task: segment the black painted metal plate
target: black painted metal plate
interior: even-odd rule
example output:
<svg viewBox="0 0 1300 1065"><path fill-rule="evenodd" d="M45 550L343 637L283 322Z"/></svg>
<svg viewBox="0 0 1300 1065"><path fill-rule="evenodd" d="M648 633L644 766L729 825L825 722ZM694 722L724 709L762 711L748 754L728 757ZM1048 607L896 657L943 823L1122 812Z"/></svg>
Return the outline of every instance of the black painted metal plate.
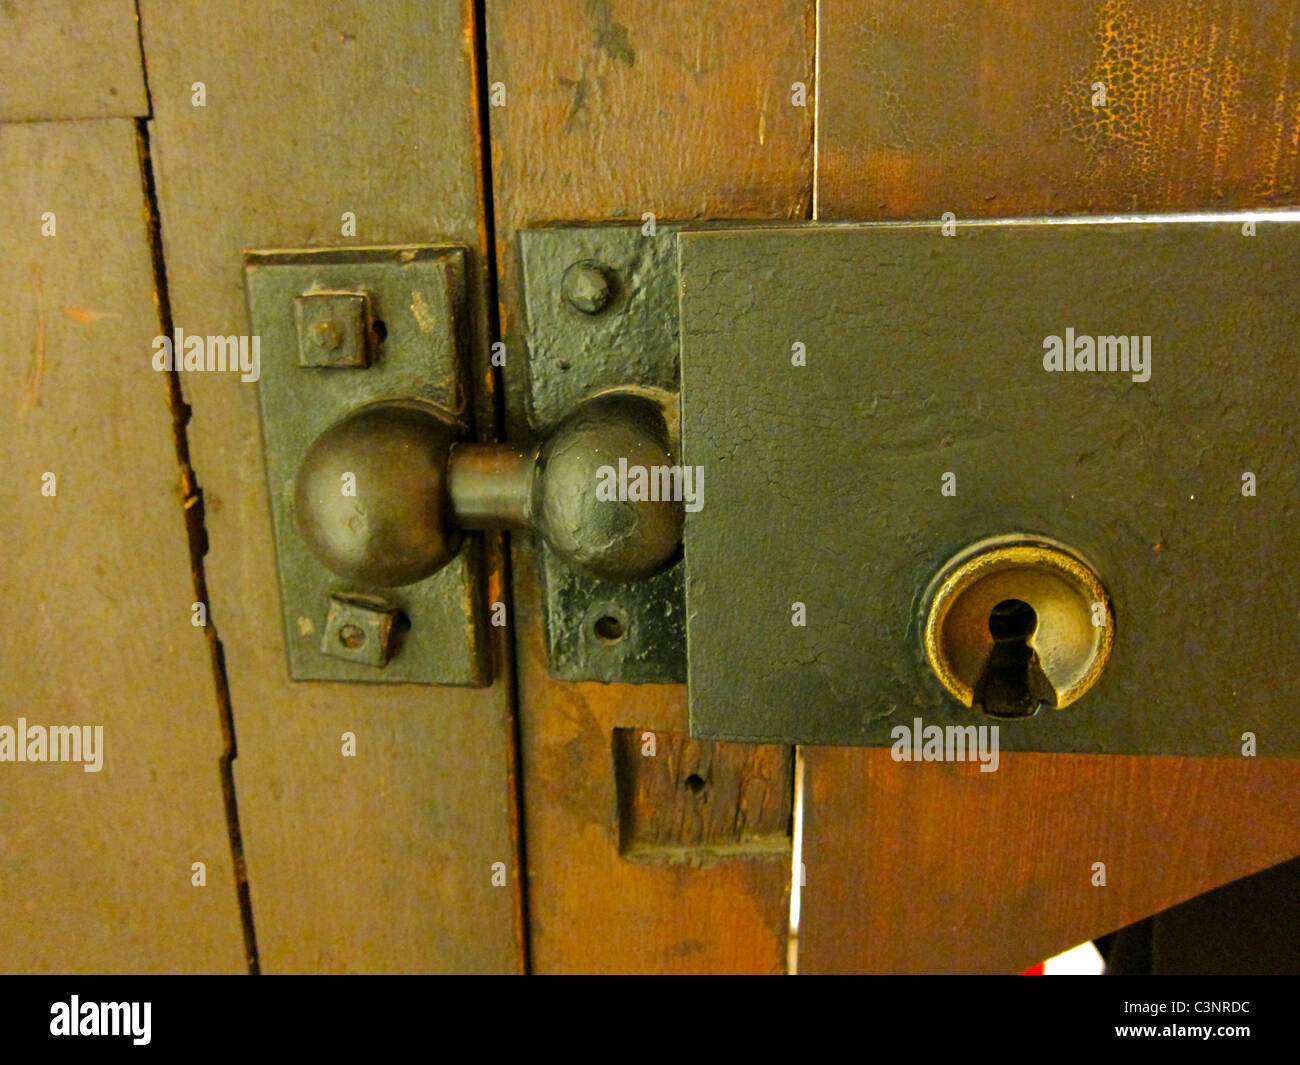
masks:
<svg viewBox="0 0 1300 1065"><path fill-rule="evenodd" d="M527 318L529 427L542 437L584 399L611 389L647 389L674 394L678 387L678 356L675 251L677 225L660 222L651 230L640 223L555 227L521 231L518 238ZM538 544L544 588L544 623L548 663L552 674L563 680L629 683L679 683L686 680L683 567L680 561L648 580L623 583L595 579L574 571L545 544ZM599 263L607 273L613 290L609 305L596 314L584 314L567 303L561 291L565 271L576 262ZM616 618L625 635L616 641L601 640L595 625L603 616Z"/></svg>
<svg viewBox="0 0 1300 1065"><path fill-rule="evenodd" d="M1240 220L1051 221L927 224L777 227L683 233L679 238L684 461L706 468L704 507L686 518L687 621L691 730L697 737L845 745L891 745L894 726L1000 724L1000 749L1241 756L1249 732L1260 756L1300 754L1300 447L1296 407L1300 394L1300 224L1264 219L1247 235ZM945 560L976 540L1010 531L1045 535L1072 546L1095 564L1114 601L1115 650L1096 687L1074 705L1026 720L994 722L950 699L932 675L921 651L922 591ZM1150 373L1045 370L1045 338L1134 335L1151 337ZM955 474L956 495L942 495L945 472ZM806 366L791 365L794 344L804 345ZM794 626L794 603L805 604L806 625ZM1256 495L1242 494L1246 472L1255 476Z"/></svg>

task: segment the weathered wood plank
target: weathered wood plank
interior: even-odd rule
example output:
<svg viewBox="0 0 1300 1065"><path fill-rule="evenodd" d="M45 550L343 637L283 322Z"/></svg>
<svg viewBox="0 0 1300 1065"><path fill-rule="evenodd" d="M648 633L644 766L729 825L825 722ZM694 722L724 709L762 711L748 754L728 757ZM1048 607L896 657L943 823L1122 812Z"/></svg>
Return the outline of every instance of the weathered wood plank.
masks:
<svg viewBox="0 0 1300 1065"><path fill-rule="evenodd" d="M0 762L0 897L5 901L0 969L11 972L239 972L246 968L218 768L222 739L204 631L192 624L194 594L166 377L150 368L152 340L160 332L135 124L121 120L0 125L0 280L10 304L0 319L0 401L5 429L6 495L0 525L8 557L0 571L0 726L88 725L103 730L98 773L73 763ZM205 863L206 886L192 886L193 862Z"/></svg>
<svg viewBox="0 0 1300 1065"><path fill-rule="evenodd" d="M286 670L255 388L195 373L184 382L194 412L189 431L194 466L205 495L210 550L206 562L215 622L223 642L239 748L236 777L262 964L264 971L511 971L521 965L508 690L502 682L487 690L289 682ZM173 314L177 325L195 334L239 334L248 330L242 283L242 254L245 248L454 241L469 245L478 346L483 342L483 221L470 6L450 0L265 5L255 0L223 4L147 0L140 6L155 118L153 139ZM356 757L342 757L343 732L356 734ZM192 82L205 82L206 107L193 106ZM342 213L355 213L355 237L342 235ZM509 871L504 887L491 882L497 861ZM203 42L202 70L192 63L194 41ZM485 352L477 352L475 379L486 376Z"/></svg>
<svg viewBox="0 0 1300 1065"><path fill-rule="evenodd" d="M142 116L149 112L140 49L134 0L4 0L0 10L0 122Z"/></svg>
<svg viewBox="0 0 1300 1065"><path fill-rule="evenodd" d="M804 859L808 877L803 893L798 955L800 972L1019 972L1061 950L1136 920L1203 891L1294 855L1300 845L1300 793L1294 761L1257 759L1225 760L1003 753L999 771L982 775L974 765L894 763L888 750L806 748ZM1093 886L1095 861L1105 863L1106 886Z"/></svg>
<svg viewBox="0 0 1300 1065"><path fill-rule="evenodd" d="M619 804L619 850L625 857L649 861L686 861L749 856L770 856L790 860L793 781L792 749L784 746L698 741L683 733L614 728L613 748Z"/></svg>
<svg viewBox="0 0 1300 1065"><path fill-rule="evenodd" d="M1065 0L1027 5L1007 0L940 0L922 5L887 0L868 11L852 0L825 0L820 9L820 40L818 219L934 218L949 210L962 217L1290 206L1300 197L1300 3L1224 0L1190 4L1177 0Z"/></svg>
<svg viewBox="0 0 1300 1065"><path fill-rule="evenodd" d="M711 217L798 218L808 215L811 187L811 109L791 106L791 83L812 84L812 2L765 0L747 4L640 1L488 5L488 80L505 88L506 106L490 110L497 251L508 352L505 381L512 436L523 435L524 367L516 324L522 319L514 247L517 229L549 221ZM614 727L685 732L684 687L558 683L548 675L542 641L537 560L529 542L516 540L514 580L529 883L530 943L536 971L781 972L785 966L790 864L782 859L731 860L701 867L644 864L620 857L612 737Z"/></svg>
<svg viewBox="0 0 1300 1065"><path fill-rule="evenodd" d="M868 17L852 0L823 0L821 7L817 206L819 219L963 217L1295 205L1300 186L1300 51L1295 46L1300 6L1227 0L1196 5L1095 0L1026 6L1003 2L876 5ZM799 971L1016 971L1061 950L1300 851L1300 762L1257 759L1217 760L1004 754L998 773L981 775L961 766L895 764L888 752L808 748ZM1106 862L1107 885L1093 887L1091 865ZM1098 81L1106 84L1106 108L1091 105Z"/></svg>

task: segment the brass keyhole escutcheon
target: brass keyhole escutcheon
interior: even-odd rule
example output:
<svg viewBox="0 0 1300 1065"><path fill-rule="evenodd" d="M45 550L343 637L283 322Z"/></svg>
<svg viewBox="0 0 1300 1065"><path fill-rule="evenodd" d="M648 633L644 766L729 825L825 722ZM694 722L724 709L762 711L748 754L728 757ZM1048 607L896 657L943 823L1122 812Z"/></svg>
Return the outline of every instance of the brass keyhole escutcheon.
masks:
<svg viewBox="0 0 1300 1065"><path fill-rule="evenodd" d="M1066 545L1038 537L1011 535L980 541L948 561L931 584L923 601L928 604L923 633L925 657L941 683L960 703L999 718L1030 717L1042 710L1064 708L1077 700L1097 682L1114 644L1114 617L1109 597L1094 569Z"/></svg>

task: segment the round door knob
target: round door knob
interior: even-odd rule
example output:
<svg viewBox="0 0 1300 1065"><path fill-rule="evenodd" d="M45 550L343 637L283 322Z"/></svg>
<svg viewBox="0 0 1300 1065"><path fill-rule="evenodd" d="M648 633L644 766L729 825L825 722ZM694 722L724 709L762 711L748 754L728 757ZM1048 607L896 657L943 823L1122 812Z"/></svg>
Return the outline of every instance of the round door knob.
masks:
<svg viewBox="0 0 1300 1065"><path fill-rule="evenodd" d="M448 524L447 464L454 435L451 424L432 410L415 404L381 403L358 409L325 431L310 447L298 471L295 488L295 518L299 531L314 554L333 572L347 579L385 587L402 586L426 578L450 561L457 551L459 536Z"/></svg>
<svg viewBox="0 0 1300 1065"><path fill-rule="evenodd" d="M325 566L342 578L390 588L423 580L451 561L459 545L459 529L533 529L568 565L589 576L610 581L633 581L661 572L681 550L684 502L673 488L682 471L674 465L668 422L657 403L636 394L613 393L583 402L536 450L525 452L503 444L454 444L454 426L436 411L413 403L386 402L361 408L330 427L311 445L299 469L295 487L295 521L308 547ZM628 490L627 471L647 490Z"/></svg>
<svg viewBox="0 0 1300 1065"><path fill-rule="evenodd" d="M1077 700L1098 681L1113 645L1113 617L1109 597L1092 567L1070 549L1054 541L1015 534L979 542L951 559L935 578L923 599L928 605L923 632L925 656L938 679L958 701L997 717L1028 717L1045 708L1062 708Z"/></svg>
<svg viewBox="0 0 1300 1065"><path fill-rule="evenodd" d="M531 503L533 527L573 569L599 579L623 582L642 579L661 571L674 559L682 542L684 511L682 500L663 490L663 470L671 477L674 465L666 421L657 404L634 395L617 393L588 400L571 413L542 444L536 464ZM627 470L644 479L647 491L625 491Z"/></svg>

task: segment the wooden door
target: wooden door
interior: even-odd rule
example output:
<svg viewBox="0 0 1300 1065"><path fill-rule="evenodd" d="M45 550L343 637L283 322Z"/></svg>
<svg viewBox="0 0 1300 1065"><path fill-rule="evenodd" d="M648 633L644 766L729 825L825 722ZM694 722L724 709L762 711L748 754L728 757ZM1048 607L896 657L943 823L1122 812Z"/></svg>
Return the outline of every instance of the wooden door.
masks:
<svg viewBox="0 0 1300 1065"><path fill-rule="evenodd" d="M483 438L528 434L517 232L540 223L704 219L861 220L1293 207L1300 195L1300 3L1065 2L710 0L235 0L14 4L0 27L1 263L14 312L0 319L10 434L5 542L21 545L2 574L8 638L0 643L1 720L104 726L103 771L62 764L0 764L0 884L8 921L0 961L14 971L557 972L1018 971L1054 952L1296 854L1300 783L1295 761L1006 754L996 775L938 762L901 768L879 749L760 747L691 740L685 686L568 683L551 675L544 650L538 551L528 537L487 537L491 600L506 603L510 626L493 629L493 685L480 689L290 681L286 667L256 389L229 377L152 370L155 335L249 333L241 269L245 250L450 241L468 247L477 417ZM758 811L770 831L760 846L701 849L701 826L724 830ZM1089 877L1098 859L1110 870L1105 889ZM504 368L488 359L494 340L505 340Z"/></svg>
<svg viewBox="0 0 1300 1065"><path fill-rule="evenodd" d="M683 3L488 4L488 77L510 91L509 106L489 114L501 302L507 334L521 315L511 242L518 227L550 221L659 218L894 219L1175 211L1294 205L1298 191L1296 5L1214 4L913 4L763 0L745 5ZM1051 954L1296 853L1300 776L1293 761L1009 754L992 777L958 765L897 766L884 750L804 749L797 971L1019 971ZM544 672L534 560L526 544L516 551L515 580L531 937L535 970L779 970L785 966L789 872L770 857L701 867L633 867L618 858L617 790L611 760L616 728L685 730L683 689L560 684ZM1092 886L1092 863L1104 859L1111 874L1106 889ZM1092 108L1098 80L1110 87L1108 110ZM507 373L508 404L522 387Z"/></svg>
<svg viewBox="0 0 1300 1065"><path fill-rule="evenodd" d="M132 3L10 5L0 16L0 271L9 304L0 319L0 400L5 428L2 531L8 554L0 573L5 635L0 649L0 798L0 896L5 900L0 965L7 972L240 972L254 948L245 935L237 879L237 821L227 817L230 744L227 709L213 683L213 629L195 624L194 604L204 602L198 544L203 528L189 522L196 491L177 426L182 414L167 377L150 369L151 340L161 331L156 297L159 266L150 225L142 124L148 106ZM40 729L41 744L15 750L16 732Z"/></svg>
<svg viewBox="0 0 1300 1065"><path fill-rule="evenodd" d="M261 966L267 972L514 971L522 966L522 927L514 818L513 727L508 649L498 632L496 685L483 689L290 681L286 668L256 397L252 388L196 373L182 382L192 412L186 432L203 493L208 549L204 563L239 749L234 772ZM144 0L140 12L151 101L150 144L160 212L170 318L193 333L249 333L242 281L242 253L249 248L344 246L447 241L467 245L478 380L486 376L488 256L473 9L453 2L207 3ZM488 426L493 398L485 388L478 394ZM500 548L495 549L493 581L501 584Z"/></svg>

